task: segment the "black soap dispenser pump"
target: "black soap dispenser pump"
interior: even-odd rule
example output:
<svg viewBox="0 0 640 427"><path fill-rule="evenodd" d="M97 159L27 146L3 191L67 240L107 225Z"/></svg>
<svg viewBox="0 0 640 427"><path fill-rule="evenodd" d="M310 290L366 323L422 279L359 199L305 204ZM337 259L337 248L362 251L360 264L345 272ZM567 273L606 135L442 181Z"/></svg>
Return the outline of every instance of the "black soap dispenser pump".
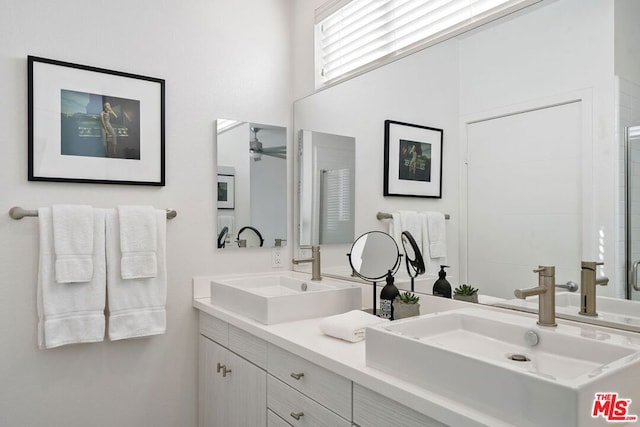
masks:
<svg viewBox="0 0 640 427"><path fill-rule="evenodd" d="M439 279L436 280L434 284L432 293L434 296L438 296L446 298L452 298L452 291L450 283L447 281L445 268L447 268L450 266L442 265L440 267L441 269L438 274L439 274Z"/></svg>
<svg viewBox="0 0 640 427"><path fill-rule="evenodd" d="M392 304L396 297L400 294L398 289L394 284L394 278L390 270L386 277L386 284L381 291L380 296L380 310L379 317L392 320L394 319L393 314L393 304Z"/></svg>

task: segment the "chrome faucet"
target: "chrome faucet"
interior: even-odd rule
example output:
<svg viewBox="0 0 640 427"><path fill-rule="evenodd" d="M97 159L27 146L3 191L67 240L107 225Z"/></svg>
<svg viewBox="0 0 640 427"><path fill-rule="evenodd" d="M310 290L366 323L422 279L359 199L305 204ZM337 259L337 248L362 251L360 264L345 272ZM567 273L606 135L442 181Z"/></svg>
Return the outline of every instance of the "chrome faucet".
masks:
<svg viewBox="0 0 640 427"><path fill-rule="evenodd" d="M538 266L540 267L532 272L539 273L539 284L537 287L524 289L515 289L514 294L517 298L524 299L529 296L538 295L538 301L539 307L538 311L539 319L537 323L542 326L557 326L555 319L555 266Z"/></svg>
<svg viewBox="0 0 640 427"><path fill-rule="evenodd" d="M321 280L320 269L320 263L321 265L320 256L320 246L311 246L312 255L311 258L299 259L293 259L292 262L295 265L303 263L312 263L312 275L311 280L318 281L316 280Z"/></svg>
<svg viewBox="0 0 640 427"><path fill-rule="evenodd" d="M580 308L579 314L594 317L598 315L596 311L596 286L598 285L607 286L609 279L606 277L602 277L596 278L596 267L605 263L601 262L596 262L582 261L581 265Z"/></svg>

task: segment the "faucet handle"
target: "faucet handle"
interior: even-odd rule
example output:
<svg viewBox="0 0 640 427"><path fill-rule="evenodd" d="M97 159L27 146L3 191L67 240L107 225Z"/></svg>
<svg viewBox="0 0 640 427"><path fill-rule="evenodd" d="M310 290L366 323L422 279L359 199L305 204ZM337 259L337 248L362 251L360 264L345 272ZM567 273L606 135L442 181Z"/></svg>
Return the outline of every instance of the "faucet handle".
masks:
<svg viewBox="0 0 640 427"><path fill-rule="evenodd" d="M538 268L533 270L534 273L540 273L541 276L551 277L554 276L555 272L555 266L539 266Z"/></svg>

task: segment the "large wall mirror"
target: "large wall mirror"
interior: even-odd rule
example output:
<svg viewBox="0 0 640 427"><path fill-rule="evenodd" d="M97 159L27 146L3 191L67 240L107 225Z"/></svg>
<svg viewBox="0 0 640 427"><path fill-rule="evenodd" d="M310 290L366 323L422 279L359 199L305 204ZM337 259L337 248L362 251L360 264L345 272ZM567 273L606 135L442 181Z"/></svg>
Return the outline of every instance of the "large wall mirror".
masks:
<svg viewBox="0 0 640 427"><path fill-rule="evenodd" d="M523 11L424 50L304 98L294 103L294 132L307 131L352 136L355 140L355 237L371 230L389 231L389 214L401 211L438 211L450 216L446 222L448 278L453 286L464 283L479 288L485 304L515 299L513 290L537 284L537 276L531 271L539 265L555 265L558 292L568 292L567 282L581 283L581 261L598 261L597 277L609 277L607 286L598 286L597 296L621 301L638 299L639 292L628 288L627 277L631 267L625 261L625 226L624 155L625 128L640 123L640 35L633 17L640 16L640 3L625 1L606 2L575 0L543 1ZM383 196L384 120L395 120L444 130L442 199ZM322 244L322 274L351 278L346 256L349 244ZM438 271L428 271L416 280L416 291L430 293ZM610 310L635 314L640 331L640 302L627 302L625 308L613 305ZM409 282L399 270L396 285L407 288ZM571 309L570 297L556 299ZM520 309L538 308L534 300ZM303 235L295 244L307 243ZM305 216L298 212L297 225ZM573 16L569 27L565 16Z"/></svg>
<svg viewBox="0 0 640 427"><path fill-rule="evenodd" d="M287 233L287 204L286 183L287 175L286 128L267 124L219 118L216 122L217 134L217 233L215 237L219 249L262 247L273 247L286 245Z"/></svg>

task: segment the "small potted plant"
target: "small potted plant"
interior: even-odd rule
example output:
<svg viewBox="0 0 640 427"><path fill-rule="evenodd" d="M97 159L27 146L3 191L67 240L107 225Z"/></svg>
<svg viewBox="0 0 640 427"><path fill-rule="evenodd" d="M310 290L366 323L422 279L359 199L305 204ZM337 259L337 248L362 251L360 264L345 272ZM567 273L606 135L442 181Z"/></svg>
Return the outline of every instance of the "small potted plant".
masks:
<svg viewBox="0 0 640 427"><path fill-rule="evenodd" d="M476 303L478 302L478 290L466 284L463 284L454 289L453 297L454 299L464 301Z"/></svg>
<svg viewBox="0 0 640 427"><path fill-rule="evenodd" d="M413 316L417 316L420 314L420 310L419 297L413 293L409 292L404 292L395 298L393 305L393 316L394 320L405 318Z"/></svg>

